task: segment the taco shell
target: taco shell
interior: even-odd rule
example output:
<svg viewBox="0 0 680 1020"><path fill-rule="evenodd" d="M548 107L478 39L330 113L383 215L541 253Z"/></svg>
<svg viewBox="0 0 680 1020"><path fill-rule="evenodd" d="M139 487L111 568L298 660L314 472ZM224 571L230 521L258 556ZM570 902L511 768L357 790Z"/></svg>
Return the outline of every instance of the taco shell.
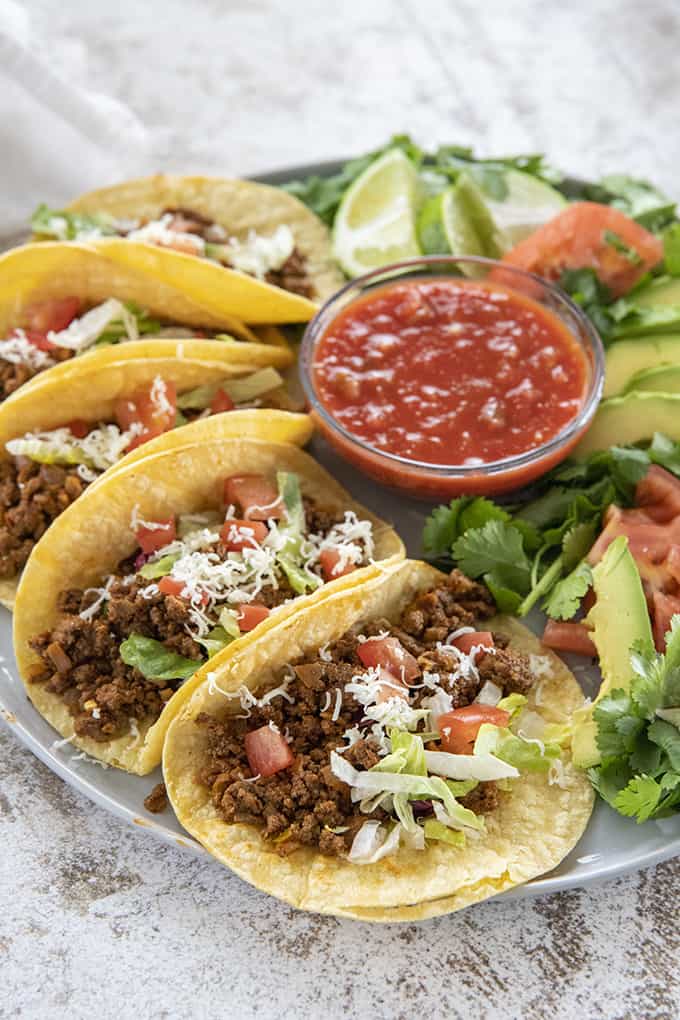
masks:
<svg viewBox="0 0 680 1020"><path fill-rule="evenodd" d="M106 237L90 242L117 264L174 289L184 287L206 308L218 308L249 324L266 323L305 322L312 318L321 303L344 283L343 276L332 261L329 232L320 219L293 196L278 188L246 180L199 176L178 176L158 174L87 193L70 204L68 210L87 214L106 213L121 219L156 219L168 208L188 209L222 226L229 236L244 241L251 231L267 237L280 225L287 225L294 235L296 247L305 258L315 294L312 300L202 258L141 242Z"/></svg>
<svg viewBox="0 0 680 1020"><path fill-rule="evenodd" d="M22 324L27 308L37 302L69 296L79 297L85 304L96 305L110 298L135 303L160 319L188 327L205 327L230 334L239 339L261 342L259 337L229 311L229 301L223 300L218 287L206 300L192 288L191 280L179 272L170 283L160 274L143 274L123 260L115 261L105 257L103 251L90 245L72 242L42 242L14 248L0 256L0 336L5 337L15 327Z"/></svg>
<svg viewBox="0 0 680 1020"><path fill-rule="evenodd" d="M313 497L324 507L353 510L374 523L375 563L338 579L273 611L257 630L266 635L299 609L310 610L334 592L356 587L405 555L401 541L392 529L358 504L308 454L289 444L246 438L223 438L221 422L207 431L200 443L184 444L182 435L190 426L160 438L175 437L164 449L121 466L94 484L52 524L33 550L19 583L14 612L14 644L19 671L33 705L62 736L96 759L138 774L146 774L160 762L163 739L171 718L208 674L250 640L249 634L238 639L206 663L168 702L160 718L153 724L139 724L139 736L126 735L108 743L74 736L73 721L61 699L29 681L31 667L38 661L28 644L31 638L53 627L58 617L57 596L63 589L93 586L135 550L135 542L129 524L135 506L142 520L219 508L223 478L244 471L269 474L281 469L298 474L303 495ZM212 420L235 418L237 411ZM196 425L213 425L210 419Z"/></svg>
<svg viewBox="0 0 680 1020"><path fill-rule="evenodd" d="M256 887L301 909L374 921L411 921L452 912L525 882L557 866L579 839L590 817L594 796L589 780L564 754L564 785L550 784L546 774L523 775L502 798L499 807L486 818L486 831L461 849L434 842L423 851L402 850L374 864L361 866L302 847L283 857L262 839L256 826L224 823L213 806L209 791L194 780L204 761L207 734L194 721L201 711L222 718L228 713L241 711L239 699L224 697L244 685L254 692L272 687L283 666L336 639L356 623L378 617L396 618L412 597L441 581L442 574L422 562L402 561L373 574L360 585L337 590L314 607L293 613L265 635L257 634L212 668L212 683L200 686L184 704L168 730L163 756L164 777L171 803L182 825L218 859ZM530 695L529 706L551 722L564 722L583 701L582 691L565 665L516 620L500 617L489 623L492 629L505 632L517 648L550 658L551 673L541 684L540 704Z"/></svg>

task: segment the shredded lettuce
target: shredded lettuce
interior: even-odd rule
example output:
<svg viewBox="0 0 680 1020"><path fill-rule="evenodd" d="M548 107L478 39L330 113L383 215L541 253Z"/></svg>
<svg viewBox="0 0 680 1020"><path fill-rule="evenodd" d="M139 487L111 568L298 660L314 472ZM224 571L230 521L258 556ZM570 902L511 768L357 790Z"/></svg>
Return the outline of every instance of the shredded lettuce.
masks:
<svg viewBox="0 0 680 1020"><path fill-rule="evenodd" d="M284 380L274 367L267 367L240 378L226 379L219 382L200 386L179 395L177 401L177 406L182 410L203 410L210 406L212 401L219 390L225 391L235 404L244 403L255 399L272 390L283 386Z"/></svg>
<svg viewBox="0 0 680 1020"><path fill-rule="evenodd" d="M61 240L72 240L116 234L115 222L112 217L102 214L90 215L63 210L55 210L43 203L37 207L31 218L31 227L34 233L41 238Z"/></svg>
<svg viewBox="0 0 680 1020"><path fill-rule="evenodd" d="M301 492L298 477L291 472L277 472L277 480L280 496L286 510L286 521L278 530L285 538L285 543L277 554L277 559L291 586L297 594L303 594L308 590L318 588L322 583L321 579L304 567L302 561L302 544L305 526L305 518Z"/></svg>
<svg viewBox="0 0 680 1020"><path fill-rule="evenodd" d="M141 567L138 572L144 578L153 580L170 574L172 567L177 560L181 557L181 553L176 553L163 556L159 559L148 562Z"/></svg>
<svg viewBox="0 0 680 1020"><path fill-rule="evenodd" d="M442 841L457 847L461 847L465 845L466 838L464 832L460 830L451 828L439 820L428 818L424 824L424 833L426 838L435 841Z"/></svg>
<svg viewBox="0 0 680 1020"><path fill-rule="evenodd" d="M202 664L202 660L193 660L177 654L169 650L160 642L137 633L133 633L120 645L120 654L123 662L139 670L149 680L185 680L190 678Z"/></svg>
<svg viewBox="0 0 680 1020"><path fill-rule="evenodd" d="M530 772L548 772L554 759L560 756L560 748L558 744L546 743L537 739L524 739L514 734L508 729L484 723L480 728L474 747L474 755L492 755L517 769Z"/></svg>

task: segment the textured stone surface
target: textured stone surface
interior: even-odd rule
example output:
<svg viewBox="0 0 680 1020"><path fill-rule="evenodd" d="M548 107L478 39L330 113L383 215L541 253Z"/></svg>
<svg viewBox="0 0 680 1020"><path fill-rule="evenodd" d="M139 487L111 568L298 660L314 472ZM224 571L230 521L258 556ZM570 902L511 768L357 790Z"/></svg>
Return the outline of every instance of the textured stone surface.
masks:
<svg viewBox="0 0 680 1020"><path fill-rule="evenodd" d="M413 1017L623 1020L668 1020L679 1015L677 902L680 891L680 868L675 861L609 884L532 901L487 903L459 915L416 926L374 927L302 915L256 892L214 864L156 844L73 793L2 730L0 734L0 1015L92 1017ZM446 0L357 3L179 0L119 0L113 5L32 0L30 10L60 69L130 104L152 131L155 168L243 172L357 152L381 142L391 131L410 130L424 141L472 142L485 151L547 150L556 162L584 175L622 169L651 176L677 193L678 15L673 0L565 3Z"/></svg>

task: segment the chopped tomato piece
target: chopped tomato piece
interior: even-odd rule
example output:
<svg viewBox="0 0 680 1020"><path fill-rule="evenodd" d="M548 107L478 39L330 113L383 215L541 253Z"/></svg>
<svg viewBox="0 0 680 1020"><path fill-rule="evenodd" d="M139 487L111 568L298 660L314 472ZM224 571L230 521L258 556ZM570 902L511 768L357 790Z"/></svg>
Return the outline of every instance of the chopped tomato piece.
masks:
<svg viewBox="0 0 680 1020"><path fill-rule="evenodd" d="M268 777L290 766L294 760L293 754L283 734L269 725L265 725L258 729L245 734L244 743L250 769L254 776Z"/></svg>
<svg viewBox="0 0 680 1020"><path fill-rule="evenodd" d="M158 588L161 593L169 595L180 596L185 588L185 583L168 576L164 576L157 581Z"/></svg>
<svg viewBox="0 0 680 1020"><path fill-rule="evenodd" d="M231 411L235 408L235 404L229 395L225 390L220 388L217 391L210 404L210 413L214 414Z"/></svg>
<svg viewBox="0 0 680 1020"><path fill-rule="evenodd" d="M397 638L389 636L370 638L358 645L357 654L363 664L369 667L382 667L389 673L406 683L420 675L420 668L414 656L406 650Z"/></svg>
<svg viewBox="0 0 680 1020"><path fill-rule="evenodd" d="M174 427L177 413L176 385L157 377L153 382L138 389L128 398L120 398L115 405L115 417L120 428L125 431L138 426L138 434L134 436L127 449L132 450L152 438L160 435Z"/></svg>
<svg viewBox="0 0 680 1020"><path fill-rule="evenodd" d="M645 476L637 485L635 493L635 500L637 505L644 508L644 512L654 521L658 523L667 523L680 515L680 480L663 468L657 465L651 465Z"/></svg>
<svg viewBox="0 0 680 1020"><path fill-rule="evenodd" d="M89 423L81 419L75 419L65 425L75 438L84 438L89 433L91 426Z"/></svg>
<svg viewBox="0 0 680 1020"><path fill-rule="evenodd" d="M542 226L508 252L502 260L513 266L530 271L549 280L558 281L565 269L593 268L615 298L624 294L648 271L659 263L663 255L663 245L661 241L623 213L610 206L589 202L578 202L572 204Z"/></svg>
<svg viewBox="0 0 680 1020"><path fill-rule="evenodd" d="M161 520L153 523L153 527L143 525L138 528L135 534L138 544L144 554L148 555L162 548L176 539L176 529L174 516L165 520Z"/></svg>
<svg viewBox="0 0 680 1020"><path fill-rule="evenodd" d="M664 563L665 568L672 579L676 584L680 585L680 545L675 544L670 547L668 555Z"/></svg>
<svg viewBox="0 0 680 1020"><path fill-rule="evenodd" d="M254 475L236 475L228 477L224 483L224 501L227 506L234 504L240 508L245 518L262 521L270 519L281 519L284 515L284 508L279 498L279 493L275 483L264 476Z"/></svg>
<svg viewBox="0 0 680 1020"><path fill-rule="evenodd" d="M400 698L404 700L408 700L408 692L404 683L396 675L379 665L378 670L380 684L376 698L376 704L380 704L392 698Z"/></svg>
<svg viewBox="0 0 680 1020"><path fill-rule="evenodd" d="M465 654L470 654L472 648L480 646L487 649L496 647L492 633L487 631L474 631L474 632L462 634L453 641L453 645Z"/></svg>
<svg viewBox="0 0 680 1020"><path fill-rule="evenodd" d="M251 631L270 615L270 611L266 606L256 603L240 604L238 608L237 619L240 631L244 633Z"/></svg>
<svg viewBox="0 0 680 1020"><path fill-rule="evenodd" d="M455 754L472 754L473 745L481 726L486 723L500 727L506 727L510 720L510 713L494 706L477 703L445 713L438 718L437 724L441 737L441 747L444 751Z"/></svg>
<svg viewBox="0 0 680 1020"><path fill-rule="evenodd" d="M584 596L581 602L581 609L586 615L592 609L596 602L596 596L593 587L590 587Z"/></svg>
<svg viewBox="0 0 680 1020"><path fill-rule="evenodd" d="M607 513L605 527L588 554L587 559L592 566L598 563L613 540L620 535L626 536L631 553L640 567L640 561L646 560L652 563L659 563L665 559L674 537L674 528L656 523L641 509L624 510L612 504ZM680 542L680 521L677 522L677 537Z"/></svg>
<svg viewBox="0 0 680 1020"><path fill-rule="evenodd" d="M593 657L597 657L597 651L590 635L590 631L583 623L575 622L560 622L549 620L546 624L543 635L543 643L548 647L558 651L569 652Z"/></svg>
<svg viewBox="0 0 680 1020"><path fill-rule="evenodd" d="M241 551L246 548L254 548L262 543L268 534L268 529L265 523L259 521L227 519L222 527L220 533L222 541L229 551Z"/></svg>
<svg viewBox="0 0 680 1020"><path fill-rule="evenodd" d="M48 339L46 334L35 330L27 329L23 331L26 339L35 347L46 352L54 351L57 346Z"/></svg>
<svg viewBox="0 0 680 1020"><path fill-rule="evenodd" d="M340 567L341 557L339 551L332 549L327 549L320 552L319 559L323 576L325 581L330 581L346 575L352 572L356 569L356 565L349 562L346 563L344 567Z"/></svg>
<svg viewBox="0 0 680 1020"><path fill-rule="evenodd" d="M81 307L81 300L76 297L68 297L60 299L50 299L32 305L27 308L25 315L27 330L34 331L39 334L47 335L50 331L57 332L66 329L79 314Z"/></svg>
<svg viewBox="0 0 680 1020"><path fill-rule="evenodd" d="M657 651L664 652L666 645L665 635L671 630L671 621L674 615L680 614L680 598L664 594L660 592L654 592L652 599L652 617L654 641Z"/></svg>

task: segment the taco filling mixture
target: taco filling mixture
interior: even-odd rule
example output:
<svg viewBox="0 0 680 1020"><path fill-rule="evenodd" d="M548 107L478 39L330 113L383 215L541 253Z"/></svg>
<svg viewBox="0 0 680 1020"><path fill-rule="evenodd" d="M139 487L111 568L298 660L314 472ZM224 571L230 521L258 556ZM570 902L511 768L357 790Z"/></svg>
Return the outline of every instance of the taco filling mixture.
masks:
<svg viewBox="0 0 680 1020"><path fill-rule="evenodd" d="M74 721L76 734L105 742L136 730L139 721L154 722L173 693L213 655L242 634L252 630L279 606L369 562L373 554L373 526L350 511L329 510L302 496L298 476L280 471L275 479L257 475L230 476L224 480L225 514L211 511L158 521L141 521L136 508L130 525L139 547L99 588L61 591L58 604L61 617L52 630L36 637L30 644L42 660L29 679L62 697Z"/></svg>
<svg viewBox="0 0 680 1020"><path fill-rule="evenodd" d="M73 420L54 430L31 433L11 440L5 445L10 458L0 462L0 579L13 578L24 566L35 544L60 513L83 493L86 487L126 454L151 439L181 425L212 414L247 408L286 408L288 401L283 379L274 367L267 367L242 377L229 378L178 394L174 383L158 376L148 385L117 401L114 422L89 423L83 420Z"/></svg>
<svg viewBox="0 0 680 1020"><path fill-rule="evenodd" d="M314 285L308 274L306 259L296 247L294 235L289 226L280 224L270 236L262 236L251 230L244 241L231 236L224 227L189 209L167 207L157 219L139 218L122 220L103 213L95 215L52 210L43 205L38 208L31 221L34 232L41 239L89 241L107 236L122 237L129 240L151 244L207 259L310 299L314 294Z"/></svg>
<svg viewBox="0 0 680 1020"><path fill-rule="evenodd" d="M95 348L127 341L135 341L144 336L180 338L184 336L232 340L231 336L210 331L179 326L152 318L149 313L130 302L124 303L116 299L110 299L87 310L76 296L37 302L25 311L23 327L14 328L8 336L0 341L0 401L4 399L36 375L58 363Z"/></svg>
<svg viewBox="0 0 680 1020"><path fill-rule="evenodd" d="M209 762L196 779L211 791L212 800L224 822L256 825L270 845L284 855L306 845L326 854L346 856L355 864L372 863L404 846L421 850L433 839L460 846L485 827L484 819L523 771L551 772L550 781L560 782L561 767L558 726L547 726L539 714L527 708L527 693L549 670L549 660L510 649L506 638L482 626L497 611L489 591L455 569L444 584L417 596L396 622L381 618L354 628L333 644L285 668L278 685L258 698L244 687L226 697L240 698L241 711L222 720L202 712L194 722L207 730Z"/></svg>

